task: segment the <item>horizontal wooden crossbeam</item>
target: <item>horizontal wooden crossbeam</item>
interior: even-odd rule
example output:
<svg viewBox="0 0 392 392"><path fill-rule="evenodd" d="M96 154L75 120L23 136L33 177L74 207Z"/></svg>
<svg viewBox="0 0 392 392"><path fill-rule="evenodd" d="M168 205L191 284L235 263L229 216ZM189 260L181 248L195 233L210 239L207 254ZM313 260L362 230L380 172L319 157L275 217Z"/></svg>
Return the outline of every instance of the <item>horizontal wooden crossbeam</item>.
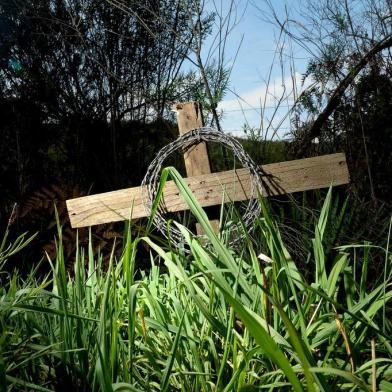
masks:
<svg viewBox="0 0 392 392"><path fill-rule="evenodd" d="M262 191L263 196L291 193L340 185L349 183L349 175L345 155L340 153L330 155L263 165L262 169L266 176L264 177L265 185ZM142 186L131 188L67 200L67 206L72 227L77 228L118 221L147 217L147 212L144 206ZM239 169L186 178L185 180L202 207L219 205L224 201L242 201L250 199L252 190L251 176L247 169ZM165 187L164 194L164 201L168 211L175 212L188 209L187 205L181 196L173 181L168 181Z"/></svg>

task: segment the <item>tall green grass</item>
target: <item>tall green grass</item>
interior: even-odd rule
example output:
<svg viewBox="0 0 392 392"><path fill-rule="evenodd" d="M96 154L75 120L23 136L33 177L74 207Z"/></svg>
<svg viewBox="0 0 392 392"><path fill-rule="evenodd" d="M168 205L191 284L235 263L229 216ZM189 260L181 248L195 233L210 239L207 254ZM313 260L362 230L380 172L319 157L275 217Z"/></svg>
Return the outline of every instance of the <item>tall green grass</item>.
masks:
<svg viewBox="0 0 392 392"><path fill-rule="evenodd" d="M50 260L52 271L47 277L39 277L35 269L23 280L17 273L9 274L2 270L0 296L0 385L2 390L149 391L281 391L392 390L391 309L391 253L385 249L385 266L376 285L370 289L366 283L368 263L373 248L370 244L345 246L335 250L335 258L330 266L324 251L324 234L328 226L332 194L328 193L309 248L309 266L314 270L305 276L297 267L285 246L278 228L261 200L263 213L255 222L255 233L251 236L243 230L245 241L241 248L233 249L227 245L228 232L218 237L210 226L207 216L194 199L186 185L174 169L164 169L162 187L167 176L171 176L206 234L207 239L199 240L183 226L173 222L183 233L188 252L173 248L169 242L163 246L148 236L132 236L128 229L121 258L112 254L108 266L104 266L102 255L93 253L92 239L87 250L77 246L73 270L67 270L63 255L61 228L58 233L56 260ZM138 251L142 245L150 249L151 267L146 271L138 271ZM0 265L25 243L22 236L15 248L7 248L4 240L0 253Z"/></svg>

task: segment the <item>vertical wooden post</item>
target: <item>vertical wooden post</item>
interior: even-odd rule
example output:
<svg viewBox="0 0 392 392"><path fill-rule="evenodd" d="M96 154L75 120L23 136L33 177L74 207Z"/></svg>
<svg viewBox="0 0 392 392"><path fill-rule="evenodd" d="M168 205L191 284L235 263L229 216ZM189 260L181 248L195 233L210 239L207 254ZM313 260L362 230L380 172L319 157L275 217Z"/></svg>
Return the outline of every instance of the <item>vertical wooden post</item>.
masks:
<svg viewBox="0 0 392 392"><path fill-rule="evenodd" d="M203 122L201 108L198 102L189 102L187 103L178 103L174 105L173 109L177 114L178 127L180 135L183 135L193 129L203 127ZM189 177L198 175L211 174L211 170L206 143L202 142L190 148L184 155L185 165L188 178ZM216 232L219 230L219 220L215 220L210 222ZM196 230L198 235L203 234L200 225L196 224Z"/></svg>

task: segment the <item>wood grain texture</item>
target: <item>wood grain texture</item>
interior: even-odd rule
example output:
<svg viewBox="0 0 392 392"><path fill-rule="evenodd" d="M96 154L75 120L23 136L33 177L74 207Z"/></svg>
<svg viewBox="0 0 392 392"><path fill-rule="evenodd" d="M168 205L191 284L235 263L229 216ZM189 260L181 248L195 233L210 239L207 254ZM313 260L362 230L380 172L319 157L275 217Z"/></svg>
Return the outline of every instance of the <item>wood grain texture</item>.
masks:
<svg viewBox="0 0 392 392"><path fill-rule="evenodd" d="M173 109L176 111L179 134L181 135L185 134L193 129L203 127L203 123L201 105L197 102L189 102L187 103L179 103L175 104ZM205 142L202 142L192 147L184 153L184 158L187 176L189 177L206 174L210 174L211 170L207 146ZM211 222L212 226L217 233L219 230L219 220L215 220ZM197 222L196 227L196 232L198 236L204 233L201 227Z"/></svg>
<svg viewBox="0 0 392 392"><path fill-rule="evenodd" d="M185 166L188 177L212 173L209 161L207 147L205 142L202 142L192 147L184 153ZM179 103L174 105L173 109L176 111L178 124L179 134L182 135L193 129L202 127L203 123L201 109L197 102L189 102L187 103Z"/></svg>
<svg viewBox="0 0 392 392"><path fill-rule="evenodd" d="M263 170L268 174L268 178L264 178L265 185L262 191L263 196L297 192L346 184L350 181L345 155L339 153L324 156L264 165ZM78 198L67 200L67 206L72 227L76 228L123 220L140 218L148 215L143 203L142 186ZM241 169L196 176L185 179L196 198L203 207L217 205L229 200L238 201L247 200L251 195L251 178L247 169ZM164 192L164 201L168 211L174 212L188 209L173 181L167 181Z"/></svg>

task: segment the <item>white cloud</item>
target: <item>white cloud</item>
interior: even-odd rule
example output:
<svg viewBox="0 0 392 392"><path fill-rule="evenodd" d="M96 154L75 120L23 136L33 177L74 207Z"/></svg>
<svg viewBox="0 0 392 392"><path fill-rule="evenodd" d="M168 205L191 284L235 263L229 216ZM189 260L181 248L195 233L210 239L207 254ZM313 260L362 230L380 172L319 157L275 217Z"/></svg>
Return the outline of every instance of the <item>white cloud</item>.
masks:
<svg viewBox="0 0 392 392"><path fill-rule="evenodd" d="M290 109L294 101L296 95L299 95L306 86L302 86L301 74L297 73L294 76L294 81L290 76L284 79L278 78L272 80L269 86L265 84L257 88L243 92L238 92L238 98L235 94L231 94L232 98L224 100L219 104L218 109L223 110L223 128L230 132L238 132L246 122L253 127L260 127L263 120L263 125L269 124L277 106L279 106L273 121L273 125L277 126ZM288 119L281 125L282 131L288 129L289 124ZM261 107L265 108L264 116L261 118ZM280 132L282 137L284 132Z"/></svg>
<svg viewBox="0 0 392 392"><path fill-rule="evenodd" d="M238 93L239 98L234 98L222 101L219 106L219 108L227 111L241 109L241 105L244 108L260 108L265 101L267 106L272 106L276 105L281 97L284 96L292 101L294 97L293 94L293 81L291 77L286 77L283 81L279 78L273 80L268 87L266 84L255 89L242 93ZM294 83L296 87L297 93L301 93L301 86L302 82L300 73L296 73L294 76Z"/></svg>

